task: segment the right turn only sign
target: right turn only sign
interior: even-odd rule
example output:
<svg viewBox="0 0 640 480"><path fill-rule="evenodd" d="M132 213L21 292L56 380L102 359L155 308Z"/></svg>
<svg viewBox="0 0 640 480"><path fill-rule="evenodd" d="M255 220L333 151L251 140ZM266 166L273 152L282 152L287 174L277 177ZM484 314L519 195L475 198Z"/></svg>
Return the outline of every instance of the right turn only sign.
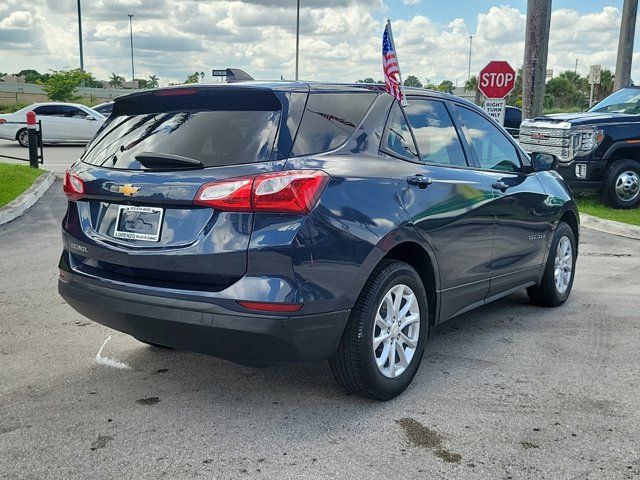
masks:
<svg viewBox="0 0 640 480"><path fill-rule="evenodd" d="M486 98L484 105L484 110L499 123L504 126L505 107L506 103L504 99L514 88L516 75L514 69L505 61L492 61L480 71L478 84L478 88Z"/></svg>

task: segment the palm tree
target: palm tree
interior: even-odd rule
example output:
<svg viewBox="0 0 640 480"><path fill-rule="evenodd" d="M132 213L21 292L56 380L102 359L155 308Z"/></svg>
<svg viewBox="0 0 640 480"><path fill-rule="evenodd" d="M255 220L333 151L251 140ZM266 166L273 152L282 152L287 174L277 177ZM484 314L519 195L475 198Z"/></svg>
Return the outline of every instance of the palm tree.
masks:
<svg viewBox="0 0 640 480"><path fill-rule="evenodd" d="M474 102L479 105L481 101L481 93L478 87L478 83L477 76L473 75L465 82L464 89L466 91L471 91L475 92Z"/></svg>
<svg viewBox="0 0 640 480"><path fill-rule="evenodd" d="M114 73L113 72L109 80L108 84L114 88L118 88L122 86L124 82L124 78Z"/></svg>
<svg viewBox="0 0 640 480"><path fill-rule="evenodd" d="M156 75L151 75L149 78L148 82L147 84L149 88L157 88L159 85L159 77Z"/></svg>

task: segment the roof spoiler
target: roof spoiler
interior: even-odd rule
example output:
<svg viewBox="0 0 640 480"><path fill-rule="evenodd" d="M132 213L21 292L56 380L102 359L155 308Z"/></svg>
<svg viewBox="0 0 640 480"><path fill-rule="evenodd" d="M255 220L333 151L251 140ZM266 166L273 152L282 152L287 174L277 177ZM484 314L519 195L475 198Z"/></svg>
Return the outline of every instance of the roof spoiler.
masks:
<svg viewBox="0 0 640 480"><path fill-rule="evenodd" d="M251 81L256 80L250 75L241 69L231 68L226 68L226 83L232 83L246 81Z"/></svg>

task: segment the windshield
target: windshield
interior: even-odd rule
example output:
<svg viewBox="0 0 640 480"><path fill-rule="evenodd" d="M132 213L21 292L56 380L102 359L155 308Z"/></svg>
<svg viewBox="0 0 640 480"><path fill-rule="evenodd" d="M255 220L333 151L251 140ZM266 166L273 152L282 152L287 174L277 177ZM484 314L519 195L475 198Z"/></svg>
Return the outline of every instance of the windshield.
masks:
<svg viewBox="0 0 640 480"><path fill-rule="evenodd" d="M589 110L590 112L609 113L636 114L640 114L640 88L623 88L601 101Z"/></svg>

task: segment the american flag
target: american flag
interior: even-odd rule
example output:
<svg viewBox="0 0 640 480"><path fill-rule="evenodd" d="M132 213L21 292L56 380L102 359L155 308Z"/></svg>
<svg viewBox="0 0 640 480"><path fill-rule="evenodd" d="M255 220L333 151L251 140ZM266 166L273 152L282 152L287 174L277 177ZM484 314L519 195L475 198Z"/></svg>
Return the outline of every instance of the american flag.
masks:
<svg viewBox="0 0 640 480"><path fill-rule="evenodd" d="M400 102L402 106L406 106L407 103L402 86L402 82L398 59L396 53L392 34L390 21L387 21L384 32L382 46L383 67L386 91L393 96Z"/></svg>

